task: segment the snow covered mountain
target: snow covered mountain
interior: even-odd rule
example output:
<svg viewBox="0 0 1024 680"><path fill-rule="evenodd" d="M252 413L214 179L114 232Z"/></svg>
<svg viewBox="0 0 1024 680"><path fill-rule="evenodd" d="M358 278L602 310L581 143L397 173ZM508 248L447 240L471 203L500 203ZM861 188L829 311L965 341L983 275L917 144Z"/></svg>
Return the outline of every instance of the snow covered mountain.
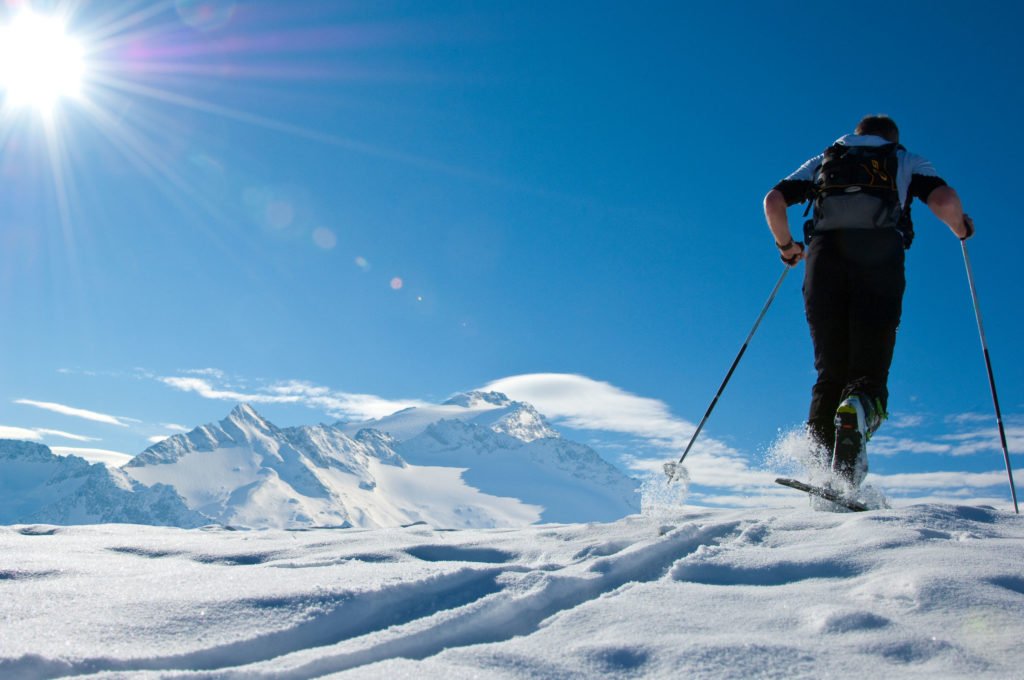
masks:
<svg viewBox="0 0 1024 680"><path fill-rule="evenodd" d="M373 427L397 438L396 451L407 461L414 464L464 468L467 482L487 493L513 496L544 507L543 522L611 521L638 510L639 499L636 482L605 461L590 447L563 439L531 404L511 400L503 393L475 391L457 395L440 405L406 409L384 418L362 423L338 424L340 428L351 432L362 427Z"/></svg>
<svg viewBox="0 0 1024 680"><path fill-rule="evenodd" d="M556 436L523 440L498 429L509 422L503 419L489 428L472 421L442 420L430 425L419 435L397 444L396 449L409 463L465 468L464 480L485 492L501 496L510 495L544 508L543 521L550 522L610 521L638 510L639 496L636 489L636 482L602 459L589 447Z"/></svg>
<svg viewBox="0 0 1024 680"><path fill-rule="evenodd" d="M407 409L373 423L376 429L343 424L277 428L248 405L239 405L224 419L169 438L145 450L120 469L55 456L45 447L25 442L8 442L0 455L0 522L51 522L65 524L118 521L191 527L211 523L262 528L339 527L389 527L423 522L438 528L516 527L539 522L611 521L639 511L637 482L603 460L589 447L563 439L532 406L496 393L471 392L432 408Z"/></svg>
<svg viewBox="0 0 1024 680"><path fill-rule="evenodd" d="M192 528L210 523L207 518L189 509L173 488L161 484L146 486L123 472L100 463L92 464L77 456L58 456L43 445L26 441L0 440L0 524L33 523L65 524L128 523Z"/></svg>
<svg viewBox="0 0 1024 680"><path fill-rule="evenodd" d="M133 478L145 484L164 483L175 487L193 509L220 523L258 527L349 526L368 527L392 526L422 522L441 527L485 527L518 526L538 521L541 509L515 499L487 495L463 482L459 469L409 466L394 449L395 440L380 432L364 430L351 437L335 427L325 425L281 429L267 421L248 405L236 406L226 419L170 438L146 450L122 468Z"/></svg>
<svg viewBox="0 0 1024 680"><path fill-rule="evenodd" d="M248 405L239 405L220 423L205 425L152 446L127 464L123 470L143 484L163 483L174 487L185 499L190 508L221 523L263 527L326 526L382 527L422 522L441 527L488 527L519 526L535 522L610 521L639 510L637 483L600 458L591 448L562 439L533 407L497 393L470 392L435 407L408 409L370 423L277 428Z"/></svg>
<svg viewBox="0 0 1024 680"><path fill-rule="evenodd" d="M513 401L502 393L473 391L456 395L440 405L408 408L380 419L350 423L337 423L337 427L351 435L367 427L388 433L401 442L423 433L430 425L442 420L457 420L471 423L512 436L524 442L540 439L560 437L559 433L550 427L545 418L529 403Z"/></svg>

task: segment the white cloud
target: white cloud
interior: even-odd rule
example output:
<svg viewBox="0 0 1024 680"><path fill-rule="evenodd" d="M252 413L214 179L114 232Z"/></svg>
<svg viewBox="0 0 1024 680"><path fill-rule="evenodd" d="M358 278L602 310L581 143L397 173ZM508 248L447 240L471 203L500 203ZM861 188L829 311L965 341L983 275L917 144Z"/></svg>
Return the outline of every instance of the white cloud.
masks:
<svg viewBox="0 0 1024 680"><path fill-rule="evenodd" d="M160 382L179 390L187 392L194 392L200 396L208 399L255 403L295 403L298 399L254 393L244 393L229 389L225 389L215 386L208 379L188 377L172 377L157 378Z"/></svg>
<svg viewBox="0 0 1024 680"><path fill-rule="evenodd" d="M1007 483L1007 476L1005 471L996 471L976 473L957 471L944 471L942 472L910 473L882 475L869 474L868 481L893 492L902 490L933 489L985 488Z"/></svg>
<svg viewBox="0 0 1024 680"><path fill-rule="evenodd" d="M5 439L15 439L22 440L39 441L45 437L57 437L81 442L100 441L100 439L66 432L57 430L42 428L25 428L13 426L0 426L0 438Z"/></svg>
<svg viewBox="0 0 1024 680"><path fill-rule="evenodd" d="M226 376L225 372L220 369L214 368L201 368L197 369L184 369L179 372L184 374L191 375L206 376L220 380L224 380Z"/></svg>
<svg viewBox="0 0 1024 680"><path fill-rule="evenodd" d="M59 430L41 428L36 431L45 436L50 436L82 442L86 442L101 441L101 439L67 432Z"/></svg>
<svg viewBox="0 0 1024 680"><path fill-rule="evenodd" d="M871 455L890 456L904 454L933 454L953 456L968 456L1001 451L1001 444L997 427L993 426L981 429L933 434L933 440L881 435L872 438L870 448ZM1014 426L1004 428L1009 450L1018 451L1024 448L1024 427ZM945 418L945 423L958 425L977 424L975 419Z"/></svg>
<svg viewBox="0 0 1024 680"><path fill-rule="evenodd" d="M65 447L50 447L52 452L58 455L65 456L74 455L83 458L92 463L103 463L114 467L118 467L123 465L133 458L133 456L119 452L110 450L91 448Z"/></svg>
<svg viewBox="0 0 1024 680"><path fill-rule="evenodd" d="M45 402L26 399L18 399L13 402L18 404L31 406L64 415L81 418L92 421L124 427L128 427L128 424L121 418L114 416L84 409L69 406L52 402Z"/></svg>
<svg viewBox="0 0 1024 680"><path fill-rule="evenodd" d="M152 444L156 444L161 442L174 435L157 435L153 436L147 437L147 441Z"/></svg>
<svg viewBox="0 0 1024 680"><path fill-rule="evenodd" d="M12 426L0 426L0 439L28 440L33 441L38 441L42 439L42 433L37 430Z"/></svg>
<svg viewBox="0 0 1024 680"><path fill-rule="evenodd" d="M493 381L481 389L501 392L514 399L530 403L556 423L570 428L607 431L640 437L650 446L664 451L655 458L625 455L620 459L631 471L643 473L659 469L662 463L680 457L695 431L695 425L672 414L668 406L660 400L636 395L608 383L575 374L544 373L513 376ZM705 430L696 441L686 460L694 483L735 488L761 483L765 473L752 470L739 452L718 440L711 438Z"/></svg>
<svg viewBox="0 0 1024 680"><path fill-rule="evenodd" d="M323 411L334 418L357 421L383 417L408 407L429 405L427 402L412 399L392 400L375 395L339 392L304 381L294 380L283 381L242 391L215 383L215 379L192 377L171 376L156 378L161 382L176 389L197 394L208 399L259 404L296 404Z"/></svg>
<svg viewBox="0 0 1024 680"><path fill-rule="evenodd" d="M924 425L926 421L926 416L919 414L895 414L886 421L886 426L897 429L910 428L915 428Z"/></svg>
<svg viewBox="0 0 1024 680"><path fill-rule="evenodd" d="M940 439L957 443L950 448L952 455L961 456L1003 450L997 426L993 426L985 429L941 435ZM1008 449L1012 451L1019 451L1024 445L1024 427L1008 427L1004 426L1004 432L1006 436Z"/></svg>
<svg viewBox="0 0 1024 680"><path fill-rule="evenodd" d="M870 455L889 456L911 453L920 454L948 454L952 452L953 447L948 444L916 440L908 438L896 438L879 434L870 440Z"/></svg>
<svg viewBox="0 0 1024 680"><path fill-rule="evenodd" d="M181 425L173 423L163 423L160 427L177 432L188 432L191 428Z"/></svg>
<svg viewBox="0 0 1024 680"><path fill-rule="evenodd" d="M962 414L950 415L945 417L946 423L961 425L994 420L994 415L981 413L963 413Z"/></svg>
<svg viewBox="0 0 1024 680"><path fill-rule="evenodd" d="M695 430L694 425L671 414L667 405L662 401L632 394L610 384L580 375L547 373L518 375L493 381L483 389L505 393L514 399L531 403L547 416L571 428L603 430L637 435L669 447L685 446Z"/></svg>

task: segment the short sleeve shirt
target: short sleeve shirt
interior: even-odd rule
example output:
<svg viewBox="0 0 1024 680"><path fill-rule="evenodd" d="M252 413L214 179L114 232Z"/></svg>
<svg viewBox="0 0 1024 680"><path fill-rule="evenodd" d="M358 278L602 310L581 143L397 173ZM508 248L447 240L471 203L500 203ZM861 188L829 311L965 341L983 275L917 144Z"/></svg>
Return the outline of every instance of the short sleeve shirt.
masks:
<svg viewBox="0 0 1024 680"><path fill-rule="evenodd" d="M921 156L911 153L901 147L897 151L897 183L901 204L906 205L909 197L927 202L928 197L934 189L947 184L937 173L931 162ZM822 164L824 157L824 152L808 160L774 187L784 195L788 206L804 202L810 196L816 171ZM851 146L880 146L890 143L887 139L873 135L845 135L834 143Z"/></svg>

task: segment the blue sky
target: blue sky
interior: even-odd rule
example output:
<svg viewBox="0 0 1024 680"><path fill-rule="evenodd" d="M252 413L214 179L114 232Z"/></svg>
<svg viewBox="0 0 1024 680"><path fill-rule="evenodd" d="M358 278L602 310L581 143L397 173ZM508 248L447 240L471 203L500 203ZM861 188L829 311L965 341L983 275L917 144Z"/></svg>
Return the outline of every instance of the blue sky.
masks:
<svg viewBox="0 0 1024 680"><path fill-rule="evenodd" d="M280 426L366 416L488 385L511 387L624 466L642 469L678 456L680 443L700 418L782 269L760 211L768 188L871 112L892 114L909 149L926 156L961 194L979 229L970 247L1015 466L1024 464L1024 376L1018 359L1021 232L1011 196L1020 153L1021 8L1001 4L900 2L879 18L860 17L834 3L586 3L514 1L180 2L5 3L5 22L28 6L65 15L90 64L80 98L60 102L48 118L5 102L0 123L0 426L56 447L138 453L155 437L223 417L237 399L246 398ZM920 205L904 312L890 383L892 418L875 443L872 468L895 495L1007 504L1008 492L959 243ZM765 490L746 473L758 470L777 436L802 422L814 373L800 296L802 269L792 272L708 425L691 465L699 502L765 503Z"/></svg>

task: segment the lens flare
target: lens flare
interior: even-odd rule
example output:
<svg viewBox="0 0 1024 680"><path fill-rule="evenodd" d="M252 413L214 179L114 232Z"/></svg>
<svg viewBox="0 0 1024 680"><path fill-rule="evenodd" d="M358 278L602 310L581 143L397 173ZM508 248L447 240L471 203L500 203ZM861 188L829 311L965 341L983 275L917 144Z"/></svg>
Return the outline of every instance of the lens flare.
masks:
<svg viewBox="0 0 1024 680"><path fill-rule="evenodd" d="M337 237L331 230L323 227L321 227L314 230L312 234L312 238L316 246L324 250L330 250L336 247L337 243Z"/></svg>
<svg viewBox="0 0 1024 680"><path fill-rule="evenodd" d="M295 214L293 205L289 202L284 200L272 200L266 205L265 215L267 224L273 229L278 230L283 229L291 225L294 219Z"/></svg>
<svg viewBox="0 0 1024 680"><path fill-rule="evenodd" d="M393 277L390 282L390 286L392 290L400 290L404 284L403 280L399 277Z"/></svg>
<svg viewBox="0 0 1024 680"><path fill-rule="evenodd" d="M223 27L229 23L235 13L236 3L232 0L176 0L175 7L180 17L185 24L200 31L209 32Z"/></svg>

